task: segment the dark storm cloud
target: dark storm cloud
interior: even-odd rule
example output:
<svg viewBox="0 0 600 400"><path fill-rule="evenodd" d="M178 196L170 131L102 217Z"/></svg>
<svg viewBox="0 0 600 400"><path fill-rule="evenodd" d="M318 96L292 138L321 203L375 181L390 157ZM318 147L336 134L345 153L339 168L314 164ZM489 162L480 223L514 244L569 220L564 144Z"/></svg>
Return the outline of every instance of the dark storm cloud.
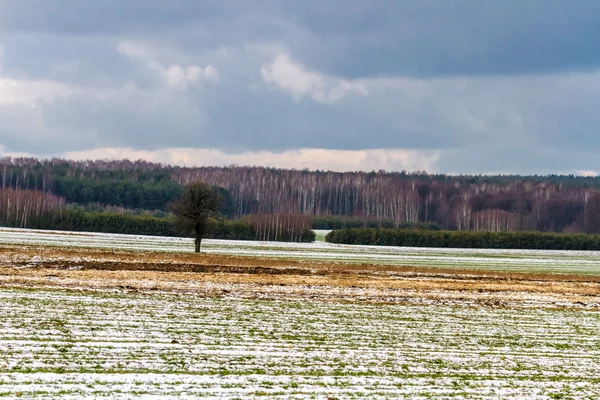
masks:
<svg viewBox="0 0 600 400"><path fill-rule="evenodd" d="M120 56L115 51L115 39L98 36L91 37L79 36L49 35L45 33L19 34L7 36L0 40L0 44L3 48L4 60L2 71L3 75L19 79L35 79L40 78L85 85L102 82L123 83L134 77L139 79L146 71L133 69L130 61Z"/></svg>
<svg viewBox="0 0 600 400"><path fill-rule="evenodd" d="M328 9L313 7L300 19L306 28L324 40L314 42L318 46L303 50L317 68L324 68L346 76L402 75L431 76L534 73L563 70L596 68L600 63L600 53L596 50L600 42L600 4L594 1L532 0L473 1L459 0L419 1L361 2L326 2Z"/></svg>
<svg viewBox="0 0 600 400"><path fill-rule="evenodd" d="M360 0L298 1L261 0L253 1L215 0L177 0L166 2L138 0L109 0L97 1L75 0L3 0L0 10L0 31L72 35L155 36L191 50L206 46L238 45L247 42L278 40L284 41L293 53L310 67L332 74L348 77L397 76L431 76L532 73L566 70L590 69L600 65L600 54L597 50L600 40L600 4L593 0L566 1L562 0L514 0L492 1L462 0L380 0L369 2ZM188 33L178 37L177 31Z"/></svg>

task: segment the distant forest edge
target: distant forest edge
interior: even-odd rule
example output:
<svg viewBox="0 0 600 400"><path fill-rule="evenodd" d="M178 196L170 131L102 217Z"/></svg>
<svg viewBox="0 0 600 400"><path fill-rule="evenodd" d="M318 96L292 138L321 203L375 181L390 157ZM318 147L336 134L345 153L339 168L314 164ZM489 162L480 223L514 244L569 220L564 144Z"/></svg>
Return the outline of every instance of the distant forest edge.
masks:
<svg viewBox="0 0 600 400"><path fill-rule="evenodd" d="M600 250L600 235L578 234L564 234L541 232L486 232L464 231L435 231L367 228L351 228L332 231L326 237L327 242L342 244L396 246L446 248L462 248L511 249L567 250Z"/></svg>
<svg viewBox="0 0 600 400"><path fill-rule="evenodd" d="M146 213L139 215L128 213L85 211L80 208L67 206L63 198L37 190L0 189L0 226L35 229L47 229L71 231L79 231L164 236L188 236L179 230L172 215L157 216ZM307 216L269 214L271 215L249 215L236 220L210 219L207 237L217 239L287 241L298 242L313 242L316 236L311 229L311 218Z"/></svg>
<svg viewBox="0 0 600 400"><path fill-rule="evenodd" d="M566 233L600 233L600 178L565 175L530 176L453 176L438 174L395 172L345 172L291 170L257 167L179 167L140 161L72 161L59 159L41 160L30 158L1 158L0 163L0 187L4 190L37 191L54 196L72 213L75 204L83 214L120 214L132 219L135 213L162 219L167 218L167 204L177 198L183 185L192 182L203 182L221 189L225 202L222 212L223 216L233 220L259 215L300 216L311 217L313 228L330 229L368 227L395 228L418 228L422 230L463 230L500 232L531 231Z"/></svg>

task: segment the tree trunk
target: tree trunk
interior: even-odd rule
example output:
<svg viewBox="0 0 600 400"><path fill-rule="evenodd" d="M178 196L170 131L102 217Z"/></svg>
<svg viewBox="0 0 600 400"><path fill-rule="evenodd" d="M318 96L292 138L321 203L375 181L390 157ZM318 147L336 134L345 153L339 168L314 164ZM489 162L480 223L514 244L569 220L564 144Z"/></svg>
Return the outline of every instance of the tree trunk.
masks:
<svg viewBox="0 0 600 400"><path fill-rule="evenodd" d="M201 246L201 242L202 238L201 236L197 236L195 240L195 252L198 253L200 252Z"/></svg>

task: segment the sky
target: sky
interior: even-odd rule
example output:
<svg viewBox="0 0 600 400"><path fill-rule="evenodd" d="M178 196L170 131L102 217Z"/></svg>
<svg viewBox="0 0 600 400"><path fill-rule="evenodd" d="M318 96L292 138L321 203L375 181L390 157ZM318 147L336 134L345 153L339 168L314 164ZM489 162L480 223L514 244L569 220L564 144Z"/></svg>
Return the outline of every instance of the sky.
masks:
<svg viewBox="0 0 600 400"><path fill-rule="evenodd" d="M535 174L562 173L593 175L600 171L600 4L595 0L371 0L101 0L0 0L0 155L89 159L128 158L182 165L261 165L288 168L351 170L426 171L432 173L469 174L504 173Z"/></svg>

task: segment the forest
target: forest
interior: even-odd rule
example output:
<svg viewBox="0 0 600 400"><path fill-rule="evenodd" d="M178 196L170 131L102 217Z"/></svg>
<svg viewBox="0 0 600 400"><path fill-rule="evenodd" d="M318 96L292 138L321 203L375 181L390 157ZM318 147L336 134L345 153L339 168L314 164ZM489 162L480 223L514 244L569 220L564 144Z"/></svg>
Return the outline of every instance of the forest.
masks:
<svg viewBox="0 0 600 400"><path fill-rule="evenodd" d="M170 214L163 213L157 216L147 212L138 214L125 210L108 209L104 211L86 210L80 207L68 206L61 197L37 190L9 189L0 189L0 226L22 228L79 231L166 236L187 236L186 232L180 229ZM311 218L307 216L270 214L247 216L234 220L222 218L211 218L208 222L207 237L218 239L255 240L304 242L314 242L315 235L311 228Z"/></svg>
<svg viewBox="0 0 600 400"><path fill-rule="evenodd" d="M75 161L60 159L40 160L32 158L2 158L0 162L0 186L2 190L29 191L47 194L49 203L44 203L37 208L56 202L69 209L75 206L126 214L151 214L156 217L166 213L168 203L176 199L183 185L199 181L220 188L225 199L221 215L232 220L253 216L284 215L309 217L313 227L324 229L355 227L417 228L424 230L462 230L494 232L536 231L562 233L600 233L600 178L568 175L531 176L508 175L488 176L483 175L457 176L419 172L339 172L232 166L228 167L180 167L140 161L120 160Z"/></svg>

